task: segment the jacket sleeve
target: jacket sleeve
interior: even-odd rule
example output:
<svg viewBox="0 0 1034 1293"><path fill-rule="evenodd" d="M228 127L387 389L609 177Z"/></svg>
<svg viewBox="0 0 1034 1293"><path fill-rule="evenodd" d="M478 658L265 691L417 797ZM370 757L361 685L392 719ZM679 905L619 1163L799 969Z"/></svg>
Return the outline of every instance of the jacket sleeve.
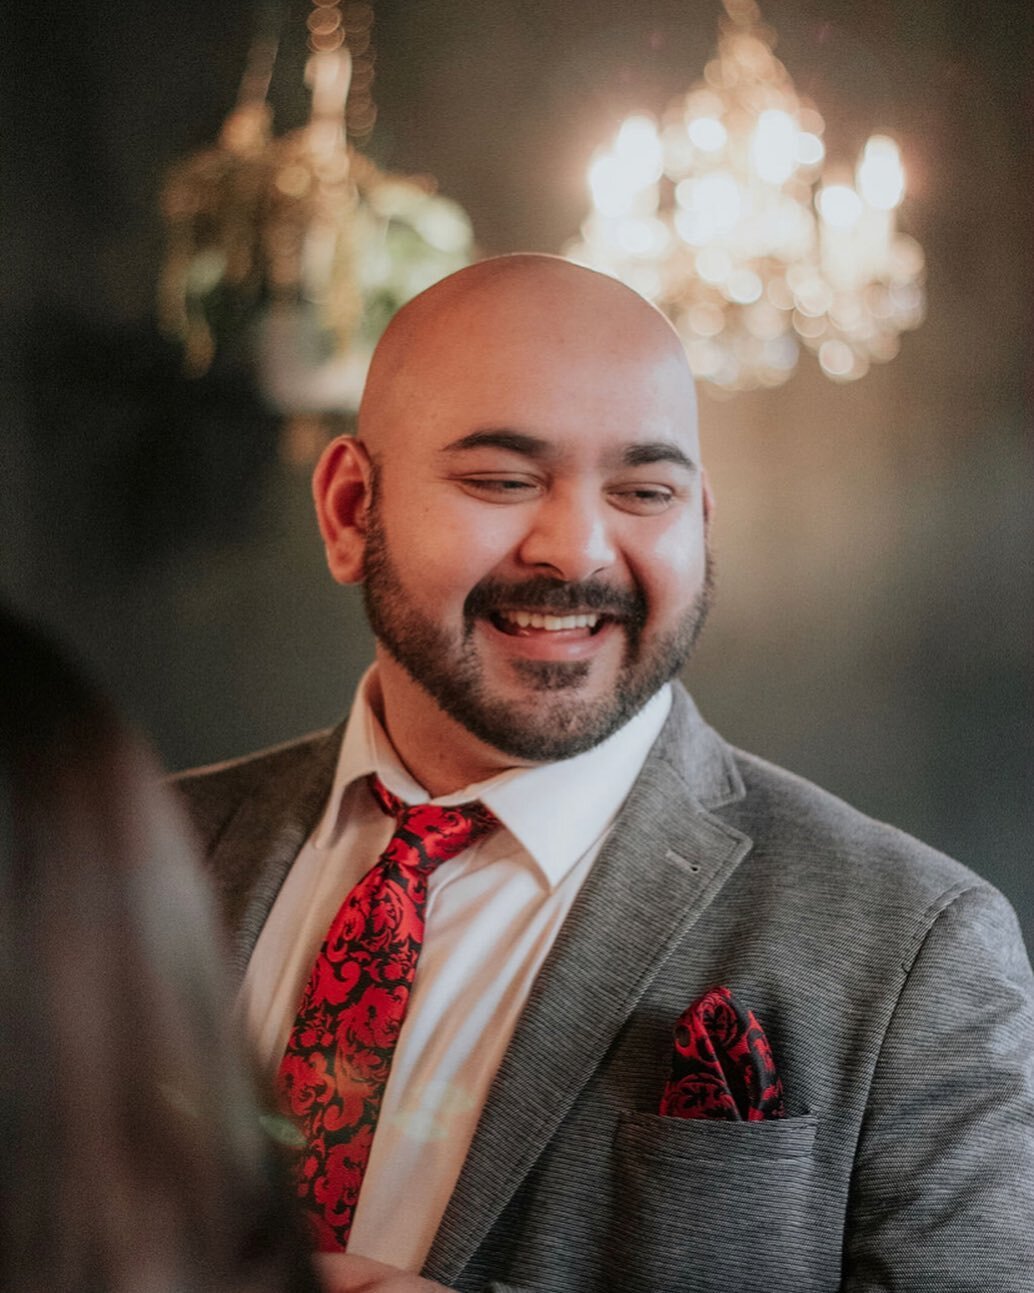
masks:
<svg viewBox="0 0 1034 1293"><path fill-rule="evenodd" d="M907 974L879 1056L854 1165L845 1246L842 1290L846 1293L880 1290L950 1293L1029 1293L1034 1267L1034 981L1013 910L992 888L976 885L957 893L936 914Z"/></svg>

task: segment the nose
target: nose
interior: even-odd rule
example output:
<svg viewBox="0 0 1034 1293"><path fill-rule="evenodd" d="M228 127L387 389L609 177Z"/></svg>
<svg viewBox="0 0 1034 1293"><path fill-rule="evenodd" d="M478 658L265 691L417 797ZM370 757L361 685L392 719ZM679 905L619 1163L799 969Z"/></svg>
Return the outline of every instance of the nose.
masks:
<svg viewBox="0 0 1034 1293"><path fill-rule="evenodd" d="M535 509L527 532L520 545L518 555L522 564L535 568L538 573L548 573L567 582L578 582L609 568L616 560L616 550L610 530L605 502L593 492L571 490L549 494Z"/></svg>

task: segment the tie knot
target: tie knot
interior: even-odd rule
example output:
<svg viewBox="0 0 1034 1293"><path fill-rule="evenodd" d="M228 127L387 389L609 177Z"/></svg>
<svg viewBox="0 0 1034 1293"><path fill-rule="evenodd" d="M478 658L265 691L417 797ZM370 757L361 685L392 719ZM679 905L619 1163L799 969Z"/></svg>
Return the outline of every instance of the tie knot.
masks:
<svg viewBox="0 0 1034 1293"><path fill-rule="evenodd" d="M493 813L480 801L473 801L450 807L427 804L408 805L387 789L375 774L369 776L369 788L382 811L396 819L396 831L387 851L395 862L425 868L431 868L454 857L496 829L499 824Z"/></svg>

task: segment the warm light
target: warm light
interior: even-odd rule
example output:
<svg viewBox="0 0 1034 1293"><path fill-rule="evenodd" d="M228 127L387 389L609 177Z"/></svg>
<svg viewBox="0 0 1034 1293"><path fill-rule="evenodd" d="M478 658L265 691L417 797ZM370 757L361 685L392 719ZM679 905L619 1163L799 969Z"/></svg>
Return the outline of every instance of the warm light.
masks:
<svg viewBox="0 0 1034 1293"><path fill-rule="evenodd" d="M819 136L809 132L802 132L798 134L796 144L797 160L800 165L809 167L818 165L823 159L825 155L825 149L822 141Z"/></svg>
<svg viewBox="0 0 1034 1293"><path fill-rule="evenodd" d="M629 217L618 222L615 232L616 240L623 250L634 256L656 255L663 253L669 241L670 236L666 227L660 220Z"/></svg>
<svg viewBox="0 0 1034 1293"><path fill-rule="evenodd" d="M850 377L855 367L855 358L851 349L844 341L832 339L823 342L818 351L820 365L829 376L842 379Z"/></svg>
<svg viewBox="0 0 1034 1293"><path fill-rule="evenodd" d="M724 326L724 313L719 306L712 304L701 304L693 307L688 311L686 320L692 332L703 337L717 336L722 330Z"/></svg>
<svg viewBox="0 0 1034 1293"><path fill-rule="evenodd" d="M797 124L789 114L781 110L771 109L761 113L753 137L751 147L751 160L759 176L771 184L782 184L793 174L797 164Z"/></svg>
<svg viewBox="0 0 1034 1293"><path fill-rule="evenodd" d="M898 148L895 142L887 136L873 136L868 140L860 163L857 170L857 183L862 196L869 205L878 210L891 210L899 205L904 195L905 179Z"/></svg>
<svg viewBox="0 0 1034 1293"><path fill-rule="evenodd" d="M727 133L723 124L717 119L710 117L700 117L693 120L688 124L687 131L690 139L695 146L705 152L717 152L723 148L727 139Z"/></svg>
<svg viewBox="0 0 1034 1293"><path fill-rule="evenodd" d="M432 248L443 253L454 255L463 255L470 242L471 232L470 223L464 212L454 204L443 199L422 206L413 216L413 226Z"/></svg>
<svg viewBox="0 0 1034 1293"><path fill-rule="evenodd" d="M700 179L696 184L693 196L693 207L711 223L716 230L731 229L739 218L742 207L742 196L734 176L726 172L715 172Z"/></svg>
<svg viewBox="0 0 1034 1293"><path fill-rule="evenodd" d="M716 56L707 63L702 80L672 102L659 126L646 116L628 118L608 152L597 155L589 170L594 208L582 224L580 238L564 250L570 258L614 275L655 302L673 318L696 376L729 390L778 386L791 375L803 347L817 355L822 372L836 382L853 381L898 352L898 334L921 323L925 306L922 248L898 230L895 211L904 194L904 174L897 145L883 134L869 138L852 180L835 164L820 181L818 171L825 164L824 122L815 107L798 97L786 70L773 54L773 35L762 24L755 0L723 0L726 12Z"/></svg>
<svg viewBox="0 0 1034 1293"><path fill-rule="evenodd" d="M749 332L754 336L762 340L769 341L777 339L785 332L785 320L781 311L765 301L758 301L745 316L746 325Z"/></svg>
<svg viewBox="0 0 1034 1293"><path fill-rule="evenodd" d="M673 216L676 231L683 240L693 246L701 246L710 241L723 231L734 229L741 214L742 196L734 177L726 172L713 172L699 179L681 181L675 192L675 200L678 207Z"/></svg>
<svg viewBox="0 0 1034 1293"><path fill-rule="evenodd" d="M740 269L730 276L727 287L728 298L740 304L750 304L759 300L763 291L763 285L759 275L751 269Z"/></svg>
<svg viewBox="0 0 1034 1293"><path fill-rule="evenodd" d="M816 275L794 289L794 303L799 314L809 318L822 320L829 311L834 299L834 294L828 284L820 276ZM813 336L820 335L809 327L804 330L805 335Z"/></svg>
<svg viewBox="0 0 1034 1293"><path fill-rule="evenodd" d="M890 249L889 263L892 276L897 280L908 281L917 279L924 269L925 257L922 247L915 239L903 234L897 234Z"/></svg>
<svg viewBox="0 0 1034 1293"><path fill-rule="evenodd" d="M623 167L629 182L634 188L643 188L657 181L662 173L662 145L654 122L646 116L632 116L622 124L615 141L614 152Z"/></svg>
<svg viewBox="0 0 1034 1293"><path fill-rule="evenodd" d="M857 193L848 185L831 185L820 190L817 200L819 210L824 220L834 229L849 230L857 223L862 212L862 202Z"/></svg>
<svg viewBox="0 0 1034 1293"><path fill-rule="evenodd" d="M694 247L703 246L713 235L713 230L696 211L681 209L674 212L673 221L677 234L687 244Z"/></svg>
<svg viewBox="0 0 1034 1293"><path fill-rule="evenodd" d="M662 145L663 167L666 171L683 171L692 166L694 147L683 122L674 122L665 127L660 136Z"/></svg>
<svg viewBox="0 0 1034 1293"><path fill-rule="evenodd" d="M631 181L629 170L617 156L605 154L598 157L592 162L589 172L589 182L594 204L604 216L621 216L630 211L635 201L635 187Z"/></svg>
<svg viewBox="0 0 1034 1293"><path fill-rule="evenodd" d="M599 153L590 165L588 179L595 207L603 216L617 217L633 213L642 214L641 195L651 189L663 172L663 147L654 122L649 117L635 116L627 119L620 128L612 152Z"/></svg>
<svg viewBox="0 0 1034 1293"><path fill-rule="evenodd" d="M720 284L728 278L732 268L731 259L727 253L717 248L706 248L699 253L696 258L696 270L702 280L714 284Z"/></svg>

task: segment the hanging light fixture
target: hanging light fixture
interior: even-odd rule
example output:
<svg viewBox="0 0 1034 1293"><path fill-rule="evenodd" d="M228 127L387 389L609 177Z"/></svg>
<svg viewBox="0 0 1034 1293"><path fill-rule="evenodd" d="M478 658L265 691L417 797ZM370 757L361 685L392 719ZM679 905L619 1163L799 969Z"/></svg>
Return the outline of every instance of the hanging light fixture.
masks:
<svg viewBox="0 0 1034 1293"><path fill-rule="evenodd" d="M357 407L373 345L395 310L419 291L474 258L473 233L464 210L436 192L432 181L385 173L352 144L369 136L376 114L372 98L371 6L363 0L315 0L307 20L309 56L304 77L312 99L307 125L276 137L267 97L279 42L271 32L261 32L253 43L235 107L226 119L217 143L172 168L162 193L168 248L159 288L159 314L164 327L183 341L188 371L201 375L220 354L242 349L258 362L259 379L270 402L289 416L352 411Z"/></svg>
<svg viewBox="0 0 1034 1293"><path fill-rule="evenodd" d="M922 322L924 259L919 243L896 229L895 211L904 195L905 180L898 147L890 137L876 134L867 141L853 177L826 166L823 119L796 91L786 69L773 54L774 39L753 0L725 0L717 52L698 83L672 103L660 125L645 115L627 118L610 148L596 153L588 173L592 207L577 240L564 249L568 258L615 275L663 308L682 335L694 373L726 391L779 386L794 372L802 346L816 353L822 372L835 381L852 381L898 353L900 333Z"/></svg>

